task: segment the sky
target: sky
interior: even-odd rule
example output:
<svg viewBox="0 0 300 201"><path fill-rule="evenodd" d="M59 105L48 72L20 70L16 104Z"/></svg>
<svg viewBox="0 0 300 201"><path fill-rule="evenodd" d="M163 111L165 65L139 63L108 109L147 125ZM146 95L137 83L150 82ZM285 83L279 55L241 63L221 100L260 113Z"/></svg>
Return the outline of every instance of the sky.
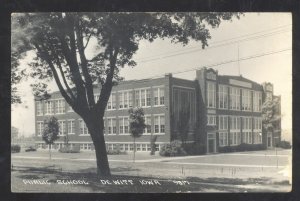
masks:
<svg viewBox="0 0 300 201"><path fill-rule="evenodd" d="M214 29L210 28L211 39L208 40L208 46L203 50L200 42L191 41L188 45L184 46L172 43L168 40L164 40L158 39L151 43L147 41L141 41L139 45L139 49L133 58L138 64L134 68L128 67L121 69L120 74L126 80L161 77L168 73L172 73L174 77L194 80L196 75L195 69L203 67L210 67L216 69L220 75L240 75L258 83L269 82L274 83L274 95L281 95L282 103L282 138L290 141L292 132L292 51L292 17L290 13L245 13L239 20L234 18L232 21L222 21L219 27ZM32 91L29 84L34 82L34 80L29 79L21 82L18 86L23 103L19 105L12 105L12 126L19 128L19 133L28 136L34 134L34 104ZM26 68L31 59L29 55L20 64ZM58 90L54 82L51 85L52 92ZM86 51L88 56L93 54L92 47Z"/></svg>

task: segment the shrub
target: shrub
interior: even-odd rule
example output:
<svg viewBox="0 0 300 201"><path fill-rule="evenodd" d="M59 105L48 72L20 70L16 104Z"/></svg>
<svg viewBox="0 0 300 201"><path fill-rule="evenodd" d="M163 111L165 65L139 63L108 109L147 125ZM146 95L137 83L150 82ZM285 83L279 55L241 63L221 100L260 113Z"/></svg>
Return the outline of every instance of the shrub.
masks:
<svg viewBox="0 0 300 201"><path fill-rule="evenodd" d="M59 152L64 153L80 153L80 146L78 145L73 146L72 148L68 146L63 147L58 150Z"/></svg>
<svg viewBox="0 0 300 201"><path fill-rule="evenodd" d="M184 145L183 147L187 154L190 155L194 155L205 154L205 145L201 143L197 142L193 142L195 143L189 143Z"/></svg>
<svg viewBox="0 0 300 201"><path fill-rule="evenodd" d="M280 141L277 145L276 143L276 147L279 147L285 149L290 149L291 147L291 146L290 142L286 141Z"/></svg>
<svg viewBox="0 0 300 201"><path fill-rule="evenodd" d="M158 153L162 156L182 156L187 155L187 154L184 149L183 150L182 143L180 142L181 141L175 140L170 143L171 144L166 144L162 146L160 152Z"/></svg>
<svg viewBox="0 0 300 201"><path fill-rule="evenodd" d="M17 153L21 151L21 149L20 145L12 145L11 148L11 153Z"/></svg>
<svg viewBox="0 0 300 201"><path fill-rule="evenodd" d="M122 151L118 149L113 149L115 150L107 150L107 154L110 155L125 155L128 153L126 151Z"/></svg>

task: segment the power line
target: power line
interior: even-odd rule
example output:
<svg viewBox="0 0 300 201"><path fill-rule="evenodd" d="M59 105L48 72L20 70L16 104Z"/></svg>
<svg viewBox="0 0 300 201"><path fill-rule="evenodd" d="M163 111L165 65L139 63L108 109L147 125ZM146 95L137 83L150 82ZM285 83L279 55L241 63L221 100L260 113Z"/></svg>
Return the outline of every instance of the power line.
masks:
<svg viewBox="0 0 300 201"><path fill-rule="evenodd" d="M139 63L145 63L158 60L164 59L176 56L178 56L182 55L199 51L202 51L219 47L226 46L237 43L239 43L243 42L257 39L265 37L271 36L282 33L289 32L289 30L281 30L283 31L278 31L273 33L263 34L265 35L256 36L240 40L234 41L233 41L226 43L214 46L208 47L205 49L200 48L193 50L185 52L178 53L176 54L172 54L165 56L151 59L139 61L136 62Z"/></svg>
<svg viewBox="0 0 300 201"><path fill-rule="evenodd" d="M221 62L208 65L204 65L201 67L194 68L186 70L174 72L171 73L173 74L179 74L184 73L201 69L202 67L206 67L209 68L226 64L233 63L238 61L238 59L231 59L233 60L229 60ZM282 49L277 51L273 51L249 56L240 58L239 61L242 61L249 60L257 58L274 54L276 54L291 50L291 48L285 48L287 49ZM158 78L162 77L168 73L166 73L164 74L156 75L151 77L145 78L141 80L134 80L137 82L143 82L143 80L147 79L151 79Z"/></svg>
<svg viewBox="0 0 300 201"><path fill-rule="evenodd" d="M281 29L285 27L291 26L293 24L288 24L286 25L285 25L274 28L261 31L248 34L247 34L240 36L227 39L219 41L216 41L209 44L213 44L220 43L227 41L234 40L234 39L243 38L248 36L255 35L261 33L272 31L276 30L277 29ZM150 58L160 56L165 54L169 54L169 53L185 51L190 49L199 48L199 46L195 46L187 48L184 50L179 50L170 52L166 52L159 55L154 55L149 57L137 58L137 60ZM278 31L283 31L281 30L277 30L278 33ZM268 34L270 34L269 32Z"/></svg>

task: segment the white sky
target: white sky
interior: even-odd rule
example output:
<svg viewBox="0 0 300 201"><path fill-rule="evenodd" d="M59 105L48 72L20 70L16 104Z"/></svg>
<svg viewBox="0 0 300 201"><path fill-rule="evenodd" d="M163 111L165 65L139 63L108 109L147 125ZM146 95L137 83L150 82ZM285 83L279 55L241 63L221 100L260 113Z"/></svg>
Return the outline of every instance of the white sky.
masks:
<svg viewBox="0 0 300 201"><path fill-rule="evenodd" d="M274 84L275 95L281 95L282 99L282 126L284 139L291 140L292 116L292 53L291 49L292 45L292 18L290 13L245 13L240 20L235 19L231 22L223 21L218 29L211 29L211 34L212 38L208 41L209 47L201 51L201 44L193 41L188 45L184 47L180 44L173 44L168 40L157 40L152 43L145 41L141 41L138 52L133 56L137 62L137 66L133 68L125 68L121 70L121 74L126 80L148 78L156 76L162 76L166 73L173 73L173 76L191 80L195 79L195 71L193 69L238 59L238 48L239 50L239 58L246 58L267 53L268 55L245 60L239 62L234 62L221 65L213 66L213 68L218 70L219 74L238 75L238 66L240 66L240 73L245 77L259 83L267 81ZM18 128L21 134L30 135L34 133L34 107L32 91L29 85L32 80L27 80L19 84L19 90L24 104L12 106L12 125ZM26 66L27 60L22 61L22 65ZM192 70L184 73L175 73L188 70ZM53 84L53 91L57 90L56 86Z"/></svg>

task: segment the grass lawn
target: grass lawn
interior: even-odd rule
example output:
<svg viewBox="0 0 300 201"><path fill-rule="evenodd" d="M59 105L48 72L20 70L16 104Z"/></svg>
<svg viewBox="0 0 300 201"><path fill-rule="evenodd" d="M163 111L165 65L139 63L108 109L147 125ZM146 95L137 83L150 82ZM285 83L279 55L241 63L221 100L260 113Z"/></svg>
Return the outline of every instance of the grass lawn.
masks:
<svg viewBox="0 0 300 201"><path fill-rule="evenodd" d="M236 154L196 156L180 158L169 158L157 156L152 156L148 153L138 153L136 156L136 163L132 163L132 154L124 155L109 155L110 162L110 166L113 177L108 179L109 183L102 182L108 178L98 178L96 174L96 166L94 152L84 152L77 154L72 154L52 153L53 160L48 161L48 152L38 152L28 153L18 153L12 155L12 164L15 166L26 166L22 168L14 168L12 172L12 192L110 192L114 193L119 192L212 192L252 192L261 191L268 192L289 191L291 187L288 183L287 179L278 173L281 169L275 168L231 167L223 166L207 166L200 163L210 162L227 164L229 162L236 164L250 164L254 163L261 164L265 156L260 152L255 152L253 157L246 153L242 156L237 157ZM89 184L59 184L57 180L83 180ZM47 180L51 184L24 184L28 181L34 180ZM132 180L132 184L130 183L114 184L118 180ZM268 165L274 165L274 156L270 156ZM283 155L279 165L287 165ZM53 169L47 167L53 165L61 169ZM269 150L266 154L273 155ZM156 179L159 183L153 183ZM150 182L143 183L142 180ZM29 158L31 157L41 157L39 158Z"/></svg>

